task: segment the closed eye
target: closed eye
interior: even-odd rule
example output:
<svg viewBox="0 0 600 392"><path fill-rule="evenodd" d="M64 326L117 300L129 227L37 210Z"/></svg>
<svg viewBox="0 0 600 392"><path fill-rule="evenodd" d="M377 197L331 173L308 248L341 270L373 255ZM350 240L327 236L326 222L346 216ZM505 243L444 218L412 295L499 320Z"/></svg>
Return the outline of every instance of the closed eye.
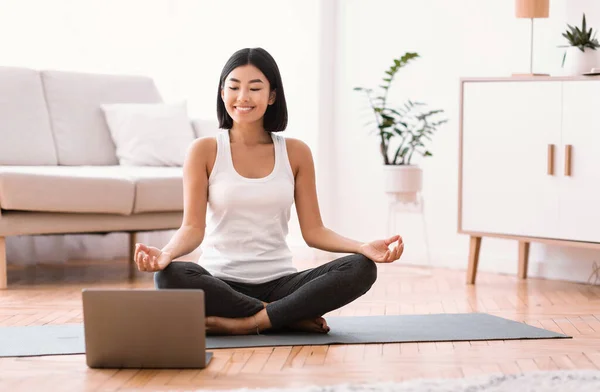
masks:
<svg viewBox="0 0 600 392"><path fill-rule="evenodd" d="M229 89L235 91L239 89L238 87L229 87ZM254 88L249 90L254 91L259 91L263 89L258 88Z"/></svg>

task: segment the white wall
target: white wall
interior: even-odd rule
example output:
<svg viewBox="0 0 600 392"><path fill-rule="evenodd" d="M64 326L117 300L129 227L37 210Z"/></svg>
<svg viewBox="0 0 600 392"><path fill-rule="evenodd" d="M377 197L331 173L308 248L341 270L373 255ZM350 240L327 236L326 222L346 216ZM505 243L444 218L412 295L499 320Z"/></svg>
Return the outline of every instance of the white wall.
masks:
<svg viewBox="0 0 600 392"><path fill-rule="evenodd" d="M575 26L581 26L582 17L585 12L586 20L589 27L593 27L596 32L600 27L600 3L596 0L564 0L562 5L565 13L565 22ZM597 33L596 38L600 40L600 35Z"/></svg>
<svg viewBox="0 0 600 392"><path fill-rule="evenodd" d="M222 65L233 51L244 46L264 46L275 56L282 70L290 109L290 135L308 141L315 154L320 201L326 224L345 235L366 241L386 235L386 201L382 188L381 162L375 137L367 135L361 124L370 115L361 96L351 90L355 86L376 85L392 59L408 51L416 51L423 57L401 72L390 99L401 101L408 96L428 102L432 107L445 109L450 122L439 131L430 147L435 156L423 161L427 235L433 265L465 268L469 239L456 234L457 201L458 79L463 76L494 76L528 71L529 20L514 19L513 1L441 0L323 0L299 1L263 0L259 1L161 0L0 0L0 64L89 71L142 73L154 76L167 100L187 98L192 116L213 116L217 81ZM28 237L8 238L8 255L10 261L25 262L87 257L107 258L126 255L126 237L119 234L104 236ZM560 35L566 22L578 24L584 10L592 27L600 27L600 4L594 0L551 0L551 18L535 21L535 71L557 72L562 52L555 46L564 43ZM532 244L530 274L536 276L586 281L593 261L600 259L594 252ZM480 270L516 273L517 246L515 242L483 239ZM420 215L398 213L396 223L408 246L402 263L423 264L427 262ZM295 217L290 238L294 246L303 249ZM148 235L148 241L158 246L169 237Z"/></svg>
<svg viewBox="0 0 600 392"><path fill-rule="evenodd" d="M88 72L144 74L153 77L166 101L187 99L190 116L216 119L216 95L221 69L231 54L240 48L259 46L269 51L277 61L281 71L289 110L289 125L285 136L301 138L317 151L317 131L319 120L320 4L319 0L296 1L263 0L257 1L165 0L0 0L0 65L21 66L39 69L56 69ZM127 238L120 233L104 236L45 236L9 237L7 243L8 261L18 263L46 261L60 261L70 258L103 258L120 257L127 254ZM140 240L159 246L169 239L170 233L142 235ZM294 214L289 235L293 246L304 246Z"/></svg>
<svg viewBox="0 0 600 392"><path fill-rule="evenodd" d="M440 0L404 1L390 0L345 0L339 2L341 19L338 53L338 74L335 82L337 110L332 148L336 151L335 169L336 181L330 185L337 201L334 229L348 236L362 240L374 239L386 235L387 200L382 190L382 163L376 137L368 135L362 124L371 116L361 95L351 90L355 86L376 86L393 59L409 51L417 51L422 57L400 72L390 94L391 100L399 103L408 97L429 103L431 107L444 109L449 122L440 129L430 147L434 157L419 161L424 169L425 218L427 237L423 236L423 227L419 214L398 213L396 223L406 242L406 251L401 262L412 264L427 264L425 237L428 241L433 265L460 268L466 268L468 251L468 237L457 235L457 219L459 78L469 76L508 76L512 73L529 72L529 20L514 18L514 1ZM600 2L551 1L550 18L535 20L534 72L558 73L563 52L555 46L565 43L561 36L568 16L569 23L579 23L583 9L593 27L600 28ZM532 244L530 254L530 275L581 281L587 281L593 260L600 260L598 252L568 249ZM517 245L514 241L483 239L479 271L496 271L514 274L517 269Z"/></svg>

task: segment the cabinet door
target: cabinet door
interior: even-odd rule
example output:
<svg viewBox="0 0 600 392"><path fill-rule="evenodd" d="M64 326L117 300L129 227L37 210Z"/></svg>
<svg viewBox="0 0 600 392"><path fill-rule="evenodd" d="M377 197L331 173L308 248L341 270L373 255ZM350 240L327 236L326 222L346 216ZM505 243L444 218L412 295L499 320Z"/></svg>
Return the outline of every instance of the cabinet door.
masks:
<svg viewBox="0 0 600 392"><path fill-rule="evenodd" d="M563 114L562 145L559 151L564 160L566 146L571 145L571 171L570 175L565 174L564 165L560 167L559 210L561 233L562 238L572 240L600 242L600 81L596 80L588 81L571 81L563 83Z"/></svg>
<svg viewBox="0 0 600 392"><path fill-rule="evenodd" d="M462 229L468 231L541 237L552 237L557 235L558 225L558 181L556 175L548 175L548 144L555 144L557 149L560 140L561 118L561 82L502 81L498 82L465 82L463 100L462 224Z"/></svg>

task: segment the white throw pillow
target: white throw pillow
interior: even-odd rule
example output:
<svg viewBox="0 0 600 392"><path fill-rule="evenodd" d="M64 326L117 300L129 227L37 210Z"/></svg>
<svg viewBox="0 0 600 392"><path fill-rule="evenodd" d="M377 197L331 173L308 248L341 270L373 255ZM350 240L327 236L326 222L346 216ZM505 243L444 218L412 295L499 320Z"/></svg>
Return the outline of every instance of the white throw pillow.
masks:
<svg viewBox="0 0 600 392"><path fill-rule="evenodd" d="M120 165L127 166L183 166L187 149L196 137L187 113L186 102L179 104L140 104L136 103L102 104L101 108L104 113L112 138L116 146L116 153Z"/></svg>
<svg viewBox="0 0 600 392"><path fill-rule="evenodd" d="M195 135L197 138L209 136L215 137L219 133L222 131L219 127L218 121L216 120L204 118L194 118L190 121L192 122L192 126L195 132Z"/></svg>

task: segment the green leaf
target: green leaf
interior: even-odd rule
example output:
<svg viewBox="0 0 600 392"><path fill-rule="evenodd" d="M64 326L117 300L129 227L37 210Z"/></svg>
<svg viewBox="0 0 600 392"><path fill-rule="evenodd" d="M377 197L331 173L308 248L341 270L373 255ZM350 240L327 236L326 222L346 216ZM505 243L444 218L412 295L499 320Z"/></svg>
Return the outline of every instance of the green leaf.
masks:
<svg viewBox="0 0 600 392"><path fill-rule="evenodd" d="M385 84L378 87L384 90L375 97L370 96L373 90L362 87L355 87L353 90L367 92L368 107L375 115L375 120L364 125L371 130L371 134L376 133L379 139L379 148L383 158L384 164L409 164L414 153L423 154L428 152L425 148L425 144L432 140L431 137L439 125L447 121L446 119L429 120L430 117L444 112L440 109L419 109L425 107L426 103L414 101L410 99L405 102L399 107L392 108L386 106L387 95L396 74L400 69L414 59L419 57L417 53L408 52L398 58L393 60L393 64L389 69L384 71L386 76L382 78ZM391 140L395 137L400 141L395 147L396 149L394 159L390 159L389 152ZM568 39L570 31L562 35ZM371 128L374 124L376 128Z"/></svg>
<svg viewBox="0 0 600 392"><path fill-rule="evenodd" d="M587 20L584 12L582 17L582 21L581 28L578 26L573 26L567 23L567 30L561 34L568 42L570 46L579 48L581 50L587 48L596 48L594 40L595 34L596 31L592 28L588 29ZM564 56L563 58L563 66L564 64ZM558 47L563 47L562 45Z"/></svg>
<svg viewBox="0 0 600 392"><path fill-rule="evenodd" d="M381 131L381 135L383 135L387 142L388 140L395 136L394 135L394 134L388 131Z"/></svg>
<svg viewBox="0 0 600 392"><path fill-rule="evenodd" d="M387 108L386 110L392 113L397 115L400 119L401 118L406 114L404 113L403 113L397 110L391 108Z"/></svg>

